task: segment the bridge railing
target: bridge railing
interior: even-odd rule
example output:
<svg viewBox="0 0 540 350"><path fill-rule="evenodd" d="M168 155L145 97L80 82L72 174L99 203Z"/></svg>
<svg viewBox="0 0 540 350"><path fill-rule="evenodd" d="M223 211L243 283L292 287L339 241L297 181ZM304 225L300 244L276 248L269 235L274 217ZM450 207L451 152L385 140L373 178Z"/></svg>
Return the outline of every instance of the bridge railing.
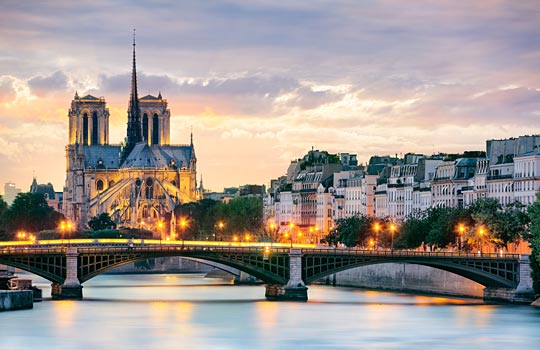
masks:
<svg viewBox="0 0 540 350"><path fill-rule="evenodd" d="M453 258L457 257L462 258L476 258L499 259L503 258L508 259L520 259L520 254L510 254L488 253L481 252L477 253L463 252L429 252L419 251L397 250L366 250L354 249L332 248L318 248L316 249L302 249L302 254L333 255L357 255L370 256L393 257L440 257L438 258L446 257Z"/></svg>
<svg viewBox="0 0 540 350"><path fill-rule="evenodd" d="M29 246L9 246L5 247L0 247L0 255L26 254L55 254L66 253L67 249L66 247L58 246L49 247Z"/></svg>
<svg viewBox="0 0 540 350"><path fill-rule="evenodd" d="M127 245L119 246L79 247L78 250L81 253L114 253L126 251L135 252L152 252L157 253L164 252L168 253L195 252L219 252L242 253L281 253L288 254L290 250L289 248L264 247L249 247L227 246L209 246L201 245L197 246L193 245L155 245L157 244L147 245L134 244L133 246Z"/></svg>

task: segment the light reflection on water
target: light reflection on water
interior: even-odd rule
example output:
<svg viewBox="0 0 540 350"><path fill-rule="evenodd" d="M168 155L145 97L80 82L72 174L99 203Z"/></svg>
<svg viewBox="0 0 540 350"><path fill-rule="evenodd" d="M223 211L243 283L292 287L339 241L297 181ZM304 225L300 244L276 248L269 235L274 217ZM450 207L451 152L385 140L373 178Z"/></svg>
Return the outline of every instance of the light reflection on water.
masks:
<svg viewBox="0 0 540 350"><path fill-rule="evenodd" d="M322 286L310 286L308 303L268 302L264 299L264 286L233 286L219 279L207 279L200 275L102 275L84 283L84 301L46 301L35 304L34 309L0 314L0 349L217 349L423 349L536 349L540 341L540 309L526 306L483 305L480 300L412 295ZM44 289L44 296L50 295L49 282L35 279L35 284Z"/></svg>

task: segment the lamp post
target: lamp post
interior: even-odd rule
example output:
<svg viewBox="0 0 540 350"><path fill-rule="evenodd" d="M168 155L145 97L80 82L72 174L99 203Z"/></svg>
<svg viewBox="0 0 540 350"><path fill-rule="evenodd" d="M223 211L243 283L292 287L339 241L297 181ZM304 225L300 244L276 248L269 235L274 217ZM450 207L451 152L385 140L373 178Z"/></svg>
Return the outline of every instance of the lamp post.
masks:
<svg viewBox="0 0 540 350"><path fill-rule="evenodd" d="M187 220L185 218L181 218L180 223L181 232L182 238L182 247L184 247L185 231L186 226L187 228Z"/></svg>
<svg viewBox="0 0 540 350"><path fill-rule="evenodd" d="M293 245L293 233L294 223L292 222L289 223L290 233L290 246L292 249Z"/></svg>
<svg viewBox="0 0 540 350"><path fill-rule="evenodd" d="M374 249L377 250L378 248L378 236L380 228L380 224L377 222L376 222L373 227L375 232Z"/></svg>
<svg viewBox="0 0 540 350"><path fill-rule="evenodd" d="M483 236L485 235L485 231L483 226L480 226L478 232L479 236L479 240L478 244L479 246L479 250L478 250L480 255L482 254L483 244Z"/></svg>
<svg viewBox="0 0 540 350"><path fill-rule="evenodd" d="M396 227L394 223L392 223L390 224L391 238L391 250L393 253L394 247L394 234Z"/></svg>
<svg viewBox="0 0 540 350"><path fill-rule="evenodd" d="M223 233L224 223L221 221L219 221L218 225L220 236L220 241L223 241Z"/></svg>
<svg viewBox="0 0 540 350"><path fill-rule="evenodd" d="M276 227L275 223L273 221L269 223L270 231L270 236L271 242L273 242L275 238L274 235L275 237L275 233L274 231Z"/></svg>
<svg viewBox="0 0 540 350"><path fill-rule="evenodd" d="M465 227L464 224L460 223L458 226L458 240L457 245L458 251L461 251L462 247L462 238L465 231Z"/></svg>

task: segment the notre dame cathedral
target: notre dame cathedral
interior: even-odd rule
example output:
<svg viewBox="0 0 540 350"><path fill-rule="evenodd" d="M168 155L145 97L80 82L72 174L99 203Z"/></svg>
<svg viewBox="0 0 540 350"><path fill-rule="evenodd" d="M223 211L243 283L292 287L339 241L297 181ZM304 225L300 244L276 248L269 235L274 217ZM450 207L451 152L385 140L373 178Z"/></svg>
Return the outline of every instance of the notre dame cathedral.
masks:
<svg viewBox="0 0 540 350"><path fill-rule="evenodd" d="M128 110L127 137L122 145L109 145L109 112L104 99L88 95L80 98L76 92L69 111L69 141L66 147L67 173L64 190L63 205L64 215L80 229L84 228L92 217L104 213L109 213L117 225L151 229L161 220L166 213L172 212L177 204L199 200L199 194L196 181L196 159L192 136L189 145L170 145L170 112L167 108L167 100L163 99L160 92L157 97L148 95L138 99L136 69L135 46L134 40L130 98Z"/></svg>

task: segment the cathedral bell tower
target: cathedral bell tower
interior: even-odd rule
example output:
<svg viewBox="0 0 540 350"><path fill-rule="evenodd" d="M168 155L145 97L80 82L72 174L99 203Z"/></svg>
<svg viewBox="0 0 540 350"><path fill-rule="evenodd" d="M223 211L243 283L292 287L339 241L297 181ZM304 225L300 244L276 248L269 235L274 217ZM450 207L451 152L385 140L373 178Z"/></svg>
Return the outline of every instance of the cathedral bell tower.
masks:
<svg viewBox="0 0 540 350"><path fill-rule="evenodd" d="M109 111L106 107L105 99L87 95L80 98L77 92L71 103L71 107L68 113L69 123L69 137L68 144L93 145L107 145L109 142Z"/></svg>

